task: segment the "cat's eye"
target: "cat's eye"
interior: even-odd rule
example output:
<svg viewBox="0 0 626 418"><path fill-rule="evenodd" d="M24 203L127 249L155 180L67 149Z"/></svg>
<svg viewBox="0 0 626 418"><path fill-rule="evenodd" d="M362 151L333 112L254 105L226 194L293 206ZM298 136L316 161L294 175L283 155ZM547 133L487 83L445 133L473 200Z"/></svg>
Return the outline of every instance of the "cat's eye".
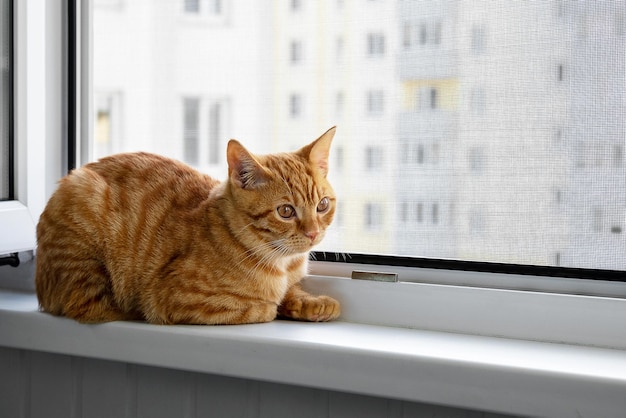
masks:
<svg viewBox="0 0 626 418"><path fill-rule="evenodd" d="M329 209L330 205L330 202L328 198L326 197L325 197L318 203L317 210L319 212L325 212Z"/></svg>
<svg viewBox="0 0 626 418"><path fill-rule="evenodd" d="M277 208L277 211L280 217L284 219L289 219L295 216L296 214L295 208L291 205L287 204L283 204Z"/></svg>

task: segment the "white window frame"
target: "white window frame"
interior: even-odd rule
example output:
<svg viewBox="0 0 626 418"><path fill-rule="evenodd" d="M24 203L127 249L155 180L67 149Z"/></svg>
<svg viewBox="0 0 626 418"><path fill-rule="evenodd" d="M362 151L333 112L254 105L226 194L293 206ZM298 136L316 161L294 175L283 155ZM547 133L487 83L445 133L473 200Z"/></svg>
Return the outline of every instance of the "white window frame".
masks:
<svg viewBox="0 0 626 418"><path fill-rule="evenodd" d="M14 9L15 27L14 57L15 81L15 131L16 200L4 202L0 202L0 229L3 233L0 242L0 254L33 250L36 245L35 226L45 205L49 191L53 189L61 171L61 108L51 104L61 102L61 56L46 55L48 49L60 50L61 19L56 19L61 13L60 1L30 0L28 1L16 1Z"/></svg>

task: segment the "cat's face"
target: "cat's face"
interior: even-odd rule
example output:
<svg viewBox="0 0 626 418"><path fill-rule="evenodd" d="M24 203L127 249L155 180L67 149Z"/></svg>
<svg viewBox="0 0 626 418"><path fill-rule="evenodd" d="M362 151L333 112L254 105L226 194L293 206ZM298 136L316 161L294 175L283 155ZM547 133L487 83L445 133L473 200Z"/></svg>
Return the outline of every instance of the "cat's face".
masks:
<svg viewBox="0 0 626 418"><path fill-rule="evenodd" d="M328 168L328 155L335 128L332 128L315 141L297 152L262 156L253 156L236 141L231 141L228 146L229 178L232 200L239 210L241 230L239 238L252 249L277 255L289 256L308 252L323 239L326 229L331 223L334 215L336 202L335 195L326 177Z"/></svg>

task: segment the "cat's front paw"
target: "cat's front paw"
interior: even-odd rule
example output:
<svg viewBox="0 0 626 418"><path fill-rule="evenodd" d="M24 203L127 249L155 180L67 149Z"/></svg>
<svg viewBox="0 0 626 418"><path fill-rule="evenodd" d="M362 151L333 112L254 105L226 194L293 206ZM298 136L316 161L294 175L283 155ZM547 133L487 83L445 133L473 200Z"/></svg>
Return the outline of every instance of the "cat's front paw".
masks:
<svg viewBox="0 0 626 418"><path fill-rule="evenodd" d="M328 296L316 296L308 295L306 296L301 296L284 300L278 311L279 315L285 317L303 321L324 322L333 320L339 317L340 313L340 305L338 301Z"/></svg>

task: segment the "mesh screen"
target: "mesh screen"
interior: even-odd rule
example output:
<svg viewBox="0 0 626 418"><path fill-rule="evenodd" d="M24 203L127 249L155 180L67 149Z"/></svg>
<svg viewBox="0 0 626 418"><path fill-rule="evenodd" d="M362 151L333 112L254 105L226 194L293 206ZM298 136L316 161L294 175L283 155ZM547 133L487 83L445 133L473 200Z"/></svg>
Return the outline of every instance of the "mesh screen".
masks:
<svg viewBox="0 0 626 418"><path fill-rule="evenodd" d="M308 143L332 125L339 126L333 146L330 176L338 195L337 217L320 250L591 268L626 269L625 62L626 3L622 1L496 1L342 0L250 2L189 1L94 1L94 103L109 103L106 134L107 153L144 149L184 159L216 177L226 178L225 155L216 160L210 151L225 149L226 140L234 136L255 152L287 151ZM196 148L192 157L186 150L187 120L185 104L188 97L197 98ZM209 145L218 124L222 143ZM217 102L221 112L212 112Z"/></svg>

